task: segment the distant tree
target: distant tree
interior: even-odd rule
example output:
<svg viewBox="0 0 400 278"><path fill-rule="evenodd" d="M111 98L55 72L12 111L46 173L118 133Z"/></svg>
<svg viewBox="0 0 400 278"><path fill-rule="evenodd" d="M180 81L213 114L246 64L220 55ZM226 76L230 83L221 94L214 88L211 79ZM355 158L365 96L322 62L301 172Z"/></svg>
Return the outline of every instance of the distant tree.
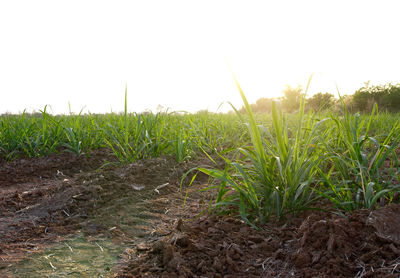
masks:
<svg viewBox="0 0 400 278"><path fill-rule="evenodd" d="M259 113L267 113L271 112L272 102L275 101L271 98L261 98L256 101L256 112Z"/></svg>
<svg viewBox="0 0 400 278"><path fill-rule="evenodd" d="M202 109L198 111L197 110L196 114L201 115L215 114L212 112L208 111L208 109Z"/></svg>
<svg viewBox="0 0 400 278"><path fill-rule="evenodd" d="M287 111L288 112L293 112L299 109L300 105L301 99L303 96L303 90L301 86L294 88L288 85L287 85L284 91L283 90L282 104L283 109Z"/></svg>
<svg viewBox="0 0 400 278"><path fill-rule="evenodd" d="M387 98L388 106L388 110L391 112L399 112L400 110L400 84L395 85L389 84L389 89L388 87L389 93L389 94Z"/></svg>
<svg viewBox="0 0 400 278"><path fill-rule="evenodd" d="M344 113L344 108L348 109L347 110L347 111L351 112L354 110L352 106L353 99L353 95L342 95L339 100L336 101L334 109L335 112L342 114Z"/></svg>
<svg viewBox="0 0 400 278"><path fill-rule="evenodd" d="M271 112L272 102L275 100L272 98L261 98L257 100L255 104L250 104L250 106L253 112L256 113L267 113ZM239 109L240 113L246 113L246 110L244 106L242 106L240 110Z"/></svg>
<svg viewBox="0 0 400 278"><path fill-rule="evenodd" d="M389 112L400 112L400 84L390 84L371 86L369 82L367 82L359 89L352 95L343 95L340 100L336 100L332 94L319 92L306 100L305 108L308 110L320 111L326 109L331 109L338 113L344 113L344 106L350 112L370 112L376 102L380 110L385 110ZM301 99L304 95L301 85L295 88L287 85L283 93L283 97L280 98L280 107L287 112L293 112L299 110ZM267 113L271 112L272 102L278 100L271 98L259 98L256 103L250 104L252 110L256 113ZM246 113L246 109L243 105L239 111L240 113Z"/></svg>
<svg viewBox="0 0 400 278"><path fill-rule="evenodd" d="M164 108L165 107L160 104L158 104L156 110L157 113L160 113L166 111L168 110Z"/></svg>
<svg viewBox="0 0 400 278"><path fill-rule="evenodd" d="M367 91L361 90L356 91L352 98L352 106L355 111L363 111L361 112L369 111L372 109L373 105L374 102L371 94Z"/></svg>
<svg viewBox="0 0 400 278"><path fill-rule="evenodd" d="M390 83L382 85L378 85L374 86L370 85L370 82L366 82L363 87L359 89L354 93L352 101L353 108L357 111L366 112L370 111L375 103L377 104L380 110L386 110L390 112L396 112L400 111L400 84L394 85Z"/></svg>
<svg viewBox="0 0 400 278"><path fill-rule="evenodd" d="M329 93L323 93L319 92L306 100L306 109L309 110L320 111L333 108L336 102L333 95Z"/></svg>

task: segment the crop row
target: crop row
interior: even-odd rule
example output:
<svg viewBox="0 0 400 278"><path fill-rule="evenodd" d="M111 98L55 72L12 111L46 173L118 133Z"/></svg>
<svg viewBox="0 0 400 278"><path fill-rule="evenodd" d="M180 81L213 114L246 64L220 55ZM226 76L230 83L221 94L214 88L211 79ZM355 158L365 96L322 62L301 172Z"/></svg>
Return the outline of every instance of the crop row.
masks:
<svg viewBox="0 0 400 278"><path fill-rule="evenodd" d="M130 163L137 160L171 154L179 162L190 159L200 153L206 153L211 159L218 156L226 162L221 169L216 163L214 168L200 168L196 169L214 178L206 189L217 190L214 199L210 200L209 210L219 213L237 212L245 221L254 226L265 222L271 217L281 218L287 215L313 206L316 200L326 198L343 211L349 211L361 207L371 208L394 201L397 195L400 177L398 156L400 135L398 115L378 112L377 107L368 115L350 114L344 106L342 114L324 114L304 113L304 104L296 114L285 114L273 103L271 115L254 115L243 93L237 84L247 111L247 115L200 113L196 114L158 113L137 114L127 112L127 94L125 94L125 111L121 114L86 114L54 116L46 112L46 107L38 114L4 115L0 117L0 156L7 160L23 156L34 157L46 155L50 153L67 151L79 155L89 155L93 149L108 147L122 163Z"/></svg>

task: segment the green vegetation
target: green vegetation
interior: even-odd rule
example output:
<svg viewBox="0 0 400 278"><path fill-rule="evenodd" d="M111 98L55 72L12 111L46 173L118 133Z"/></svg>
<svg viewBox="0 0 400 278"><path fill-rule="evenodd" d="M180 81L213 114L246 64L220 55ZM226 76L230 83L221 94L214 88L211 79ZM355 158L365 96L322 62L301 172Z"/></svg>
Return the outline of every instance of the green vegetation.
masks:
<svg viewBox="0 0 400 278"><path fill-rule="evenodd" d="M306 104L305 93L300 100L299 112L295 114L284 114L277 109L277 105L273 102L271 106L271 120L266 123L258 123L238 83L238 88L243 99L244 105L249 118L244 120L251 138L250 143L239 148L240 155L233 160L224 157L227 166L224 170L199 168L201 171L211 176L219 181L216 186L211 186L207 189L218 188L218 194L214 201L214 210L223 213L230 213L235 209L248 224L264 223L272 216L279 219L288 214L309 208L316 199L327 198L339 209L350 211L360 207L373 208L377 206L377 202L386 203L391 202L395 192L399 191L399 166L396 151L399 147L399 124L397 115L384 113L377 114L377 105L369 115L350 114L343 101L344 116L322 113L316 114L311 110L308 114L304 113Z"/></svg>
<svg viewBox="0 0 400 278"><path fill-rule="evenodd" d="M272 103L279 100L282 110L289 113L298 112L300 108L300 103L302 98L306 98L305 103L305 111L313 110L315 112L327 111L344 113L343 108L344 108L353 113L357 112L366 113L370 113L372 110L375 104L377 104L380 110L386 112L395 113L400 112L400 84L388 84L372 86L369 82L366 82L364 86L356 91L353 95L349 95L341 96L341 100L335 99L333 94L326 92L324 93L320 92L311 96L307 96L303 91L301 86L294 88L290 86L286 87L281 98L274 99L272 98L260 98L253 104L249 104L254 113L271 113L272 109ZM243 106L239 111L244 114L247 113L245 106Z"/></svg>
<svg viewBox="0 0 400 278"><path fill-rule="evenodd" d="M317 138L316 133L318 126L324 121L315 121L311 118L304 121L304 104L301 100L301 110L298 116L297 126L290 130L284 115L277 110L276 104L272 102L272 127L268 129L258 125L245 96L237 82L237 85L249 116L247 127L252 142L239 149L242 158L232 161L224 157L227 166L224 170L200 168L201 171L215 178L220 181L218 193L215 203L215 208L230 209L237 207L242 218L252 226L255 220L263 224L272 214L279 218L287 213L294 212L305 208L314 198L311 185L317 172L320 159L319 150L314 147Z"/></svg>
<svg viewBox="0 0 400 278"><path fill-rule="evenodd" d="M364 86L355 92L352 98L353 110L361 112L370 112L373 108L374 104L378 105L381 111L396 112L400 112L400 84L389 84L373 86L367 81Z"/></svg>
<svg viewBox="0 0 400 278"><path fill-rule="evenodd" d="M285 96L288 102L294 91L296 95L296 106L291 106L296 113L287 114L283 112L287 104L283 98L280 104L268 99L261 101L270 105L270 113L254 114L253 107L247 101L238 83L237 85L245 107L235 114L216 114L204 112L195 114L185 114L161 112L156 114L148 113L127 113L127 91L125 95L125 110L123 114L106 114L102 115L86 114L55 116L48 114L45 107L39 114L4 115L0 116L0 157L8 161L20 157L36 157L55 152L72 152L78 156L90 154L93 149L109 148L123 165L137 160L168 155L180 162L192 159L201 154L205 154L214 162L218 157L224 161L223 165L215 163L214 168L200 168L196 169L212 177L210 184L203 190L216 190L208 211L214 213L237 213L248 223L255 227L271 218L281 219L289 214L313 207L317 199L327 199L340 210L350 211L360 207L375 208L380 204L391 203L399 189L400 174L398 156L400 132L398 115L379 111L376 104L368 114L352 114L344 98L340 103L342 112L338 114L332 111L309 109L306 105L320 107L333 101L329 94L319 94L308 100L299 88L293 89L288 87Z"/></svg>
<svg viewBox="0 0 400 278"><path fill-rule="evenodd" d="M172 155L180 162L194 157L196 153L203 152L212 154L221 153L243 142L243 128L236 116L230 115L206 113L194 114L185 114L161 112L156 114L148 113L130 113L126 111L122 114L87 114L54 116L47 113L45 108L40 114L0 115L0 157L8 161L21 157L37 157L47 155L54 152L71 152L79 156L83 154L89 155L92 150L100 148L110 148L121 163L130 163L136 160L163 155Z"/></svg>

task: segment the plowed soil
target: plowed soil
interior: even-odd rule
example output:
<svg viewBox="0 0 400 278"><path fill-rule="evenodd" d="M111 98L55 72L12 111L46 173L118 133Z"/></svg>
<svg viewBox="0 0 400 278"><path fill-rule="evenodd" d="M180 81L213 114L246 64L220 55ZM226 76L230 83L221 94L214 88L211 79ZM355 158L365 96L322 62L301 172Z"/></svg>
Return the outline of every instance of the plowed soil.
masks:
<svg viewBox="0 0 400 278"><path fill-rule="evenodd" d="M55 154L40 158L23 159L0 163L0 277L400 277L400 205L392 204L375 211L361 210L343 215L323 204L324 211L310 211L291 217L284 222L271 222L257 230L246 225L237 217L219 217L207 215L207 192L198 192L208 183L207 176L198 176L196 183L187 189L187 182L180 188L180 179L186 171L196 166L207 164L205 159L199 158L189 163L178 164L170 157L150 159L123 166L118 165L112 155L107 150L97 150L86 156L77 157L67 153Z"/></svg>

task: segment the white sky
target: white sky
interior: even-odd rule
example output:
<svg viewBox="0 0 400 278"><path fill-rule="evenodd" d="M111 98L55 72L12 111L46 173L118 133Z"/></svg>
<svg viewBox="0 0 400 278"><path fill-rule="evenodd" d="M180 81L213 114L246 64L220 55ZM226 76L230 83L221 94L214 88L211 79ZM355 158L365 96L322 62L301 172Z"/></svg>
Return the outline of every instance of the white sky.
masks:
<svg viewBox="0 0 400 278"><path fill-rule="evenodd" d="M320 1L253 1L249 0L155 1L150 0L136 1L56 1L38 1L0 0L0 113L36 109L42 109L47 104L51 105L53 113L68 113L68 101L76 113L83 108L94 113L123 110L125 84L128 84L128 106L130 111L155 110L158 105L175 110L196 111L202 109L216 110L221 102L230 101L237 106L241 106L240 98L234 83L228 63L240 82L249 100L253 102L262 97L279 96L287 83L293 86L306 83L311 73L315 74L310 90L311 94L319 91L335 93L335 81L343 94L352 93L370 79L375 84L400 81L400 1ZM227 104L222 111L229 109Z"/></svg>

